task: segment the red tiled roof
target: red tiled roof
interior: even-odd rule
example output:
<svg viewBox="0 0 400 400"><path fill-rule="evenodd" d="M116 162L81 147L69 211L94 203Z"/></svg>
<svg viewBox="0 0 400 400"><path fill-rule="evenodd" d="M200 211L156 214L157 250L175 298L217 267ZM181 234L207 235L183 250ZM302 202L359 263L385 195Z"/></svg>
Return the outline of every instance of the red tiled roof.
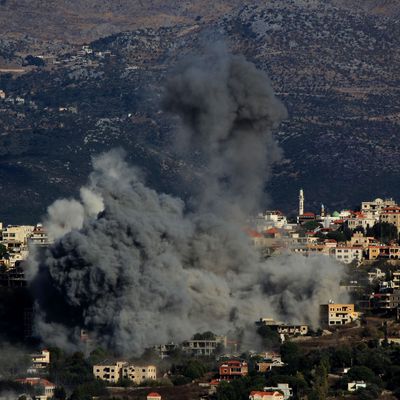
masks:
<svg viewBox="0 0 400 400"><path fill-rule="evenodd" d="M262 238L263 236L263 235L256 231L251 229L246 229L244 230L250 237L255 238Z"/></svg>
<svg viewBox="0 0 400 400"><path fill-rule="evenodd" d="M160 397L162 396L158 393L156 392L152 392L147 395L148 396L156 397L156 396Z"/></svg>
<svg viewBox="0 0 400 400"><path fill-rule="evenodd" d="M277 228L273 227L274 228L271 228L265 231L266 234L275 234L279 232Z"/></svg>

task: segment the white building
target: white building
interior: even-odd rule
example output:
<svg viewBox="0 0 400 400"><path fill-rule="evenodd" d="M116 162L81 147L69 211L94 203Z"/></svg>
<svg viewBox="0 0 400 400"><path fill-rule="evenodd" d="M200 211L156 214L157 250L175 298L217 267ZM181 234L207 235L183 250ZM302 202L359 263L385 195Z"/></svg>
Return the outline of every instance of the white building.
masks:
<svg viewBox="0 0 400 400"><path fill-rule="evenodd" d="M347 264L349 264L354 261L361 262L363 257L363 250L361 247L339 246L341 247L336 247L334 250L334 254L337 261Z"/></svg>
<svg viewBox="0 0 400 400"><path fill-rule="evenodd" d="M367 386L367 384L363 381L351 381L353 382L348 382L347 390L350 392L354 392L362 388L366 388Z"/></svg>
<svg viewBox="0 0 400 400"><path fill-rule="evenodd" d="M274 227L282 229L286 227L288 223L285 215L281 212L277 210L272 211L267 211L258 215L255 220L256 228L257 232L262 232Z"/></svg>

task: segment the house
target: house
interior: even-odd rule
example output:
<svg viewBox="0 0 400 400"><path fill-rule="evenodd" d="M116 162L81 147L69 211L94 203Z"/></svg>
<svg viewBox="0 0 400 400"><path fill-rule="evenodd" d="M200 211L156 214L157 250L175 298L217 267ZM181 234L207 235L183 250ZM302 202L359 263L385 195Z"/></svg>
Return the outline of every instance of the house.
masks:
<svg viewBox="0 0 400 400"><path fill-rule="evenodd" d="M264 387L264 391L273 392L279 391L283 393L284 397L284 400L287 400L293 396L293 389L286 383L278 383L277 386L273 387Z"/></svg>
<svg viewBox="0 0 400 400"><path fill-rule="evenodd" d="M147 395L147 400L162 400L162 398L160 394L156 392L152 392Z"/></svg>
<svg viewBox="0 0 400 400"><path fill-rule="evenodd" d="M26 378L16 379L16 382L23 384L26 384L37 387L42 387L44 392L44 393L41 395L46 397L46 399L50 399L54 396L54 392L56 387L56 385L45 379L36 377L29 377L31 378Z"/></svg>
<svg viewBox="0 0 400 400"><path fill-rule="evenodd" d="M324 304L320 306L320 313L321 325L327 327L334 325L344 325L353 322L359 318L359 313L354 310L354 304L337 304L333 303Z"/></svg>
<svg viewBox="0 0 400 400"><path fill-rule="evenodd" d="M284 400L284 396L281 392L277 391L252 391L249 396L249 400Z"/></svg>
<svg viewBox="0 0 400 400"><path fill-rule="evenodd" d="M367 384L363 381L351 381L353 382L348 382L347 389L350 392L354 392L362 388L366 388L367 386Z"/></svg>
<svg viewBox="0 0 400 400"><path fill-rule="evenodd" d="M220 379L223 380L228 381L248 375L248 366L247 362L243 361L235 360L231 360L224 363L219 366L219 371Z"/></svg>
<svg viewBox="0 0 400 400"><path fill-rule="evenodd" d="M6 93L2 90L0 90L0 99L3 100L6 98Z"/></svg>

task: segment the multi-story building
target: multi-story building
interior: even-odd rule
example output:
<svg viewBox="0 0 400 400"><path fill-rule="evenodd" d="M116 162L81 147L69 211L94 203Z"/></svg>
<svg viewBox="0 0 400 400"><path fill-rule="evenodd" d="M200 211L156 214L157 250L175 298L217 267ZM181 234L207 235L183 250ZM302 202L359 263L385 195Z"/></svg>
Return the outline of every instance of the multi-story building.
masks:
<svg viewBox="0 0 400 400"><path fill-rule="evenodd" d="M392 274L392 281L394 285L394 288L399 289L400 289L400 271L394 271Z"/></svg>
<svg viewBox="0 0 400 400"><path fill-rule="evenodd" d="M150 380L155 380L157 376L157 371L155 365L140 366L127 363L129 362L122 361L110 362L106 361L104 362L93 366L93 373L95 378L106 381L111 383L115 383L119 382L123 378L128 379L137 384L141 384L143 381Z"/></svg>
<svg viewBox="0 0 400 400"><path fill-rule="evenodd" d="M248 375L248 366L247 362L243 361L235 360L232 360L225 362L219 366L219 371L220 379L223 380L228 381Z"/></svg>
<svg viewBox="0 0 400 400"><path fill-rule="evenodd" d="M213 355L217 349L223 350L227 345L227 336L215 336L215 339L199 339L201 340L195 339L189 340L182 343L182 350L189 353L194 356L208 356Z"/></svg>
<svg viewBox="0 0 400 400"><path fill-rule="evenodd" d="M262 232L269 229L274 227L279 228L283 228L288 225L287 219L285 215L279 211L276 210L272 211L267 211L263 214L259 214L255 220L256 227L257 231Z"/></svg>
<svg viewBox="0 0 400 400"><path fill-rule="evenodd" d="M384 199L378 198L374 200L369 202L362 202L361 205L361 212L362 212L367 215L374 217L378 220L380 212L384 209L384 208L394 206L396 205L396 203L392 198L386 199Z"/></svg>
<svg viewBox="0 0 400 400"><path fill-rule="evenodd" d="M2 231L2 239L3 243L18 242L26 246L29 237L31 236L35 226L25 226L9 225L4 227Z"/></svg>
<svg viewBox="0 0 400 400"><path fill-rule="evenodd" d="M382 289L379 293L375 293L371 295L370 302L371 308L376 310L385 311L389 311L396 310L400 305L400 289L387 288L389 289Z"/></svg>
<svg viewBox="0 0 400 400"><path fill-rule="evenodd" d="M33 244L39 246L46 246L50 244L47 232L43 226L42 224L37 224L34 228L28 240L29 244Z"/></svg>
<svg viewBox="0 0 400 400"><path fill-rule="evenodd" d="M400 206L391 206L383 209L380 214L380 221L383 222L389 223L395 225L399 233L400 231Z"/></svg>
<svg viewBox="0 0 400 400"><path fill-rule="evenodd" d="M124 361L118 361L114 362L104 361L103 363L97 364L93 366L93 375L98 379L112 383L117 383L122 377L122 368L126 366L128 363Z"/></svg>
<svg viewBox="0 0 400 400"><path fill-rule="evenodd" d="M154 349L158 354L161 359L164 359L170 357L171 354L178 349L179 346L176 344L172 342L173 343L166 343L168 344L154 346Z"/></svg>
<svg viewBox="0 0 400 400"><path fill-rule="evenodd" d="M348 246L353 247L353 246L362 247L363 249L367 249L370 246L378 244L378 243L375 238L371 237L365 236L360 232L355 232L347 243Z"/></svg>
<svg viewBox="0 0 400 400"><path fill-rule="evenodd" d="M363 258L363 248L354 246L353 247L347 246L339 246L334 250L335 252L335 257L337 261L347 264L349 264L354 261L361 262Z"/></svg>
<svg viewBox="0 0 400 400"><path fill-rule="evenodd" d="M37 354L32 354L30 355L31 359L31 363L32 363L30 368L28 368L28 373L37 373L43 370L49 366L50 364L50 353L46 348L39 353Z"/></svg>
<svg viewBox="0 0 400 400"><path fill-rule="evenodd" d="M353 322L359 318L359 313L354 310L354 304L348 304L328 303L320 306L320 318L322 326L344 325Z"/></svg>
<svg viewBox="0 0 400 400"><path fill-rule="evenodd" d="M157 371L154 365L143 366L131 365L127 365L122 368L122 377L131 381L137 384L141 384L143 381L152 380L156 380L157 376Z"/></svg>
<svg viewBox="0 0 400 400"><path fill-rule="evenodd" d="M365 230L372 227L376 223L376 219L374 217L370 217L362 213L354 213L352 217L347 219L347 223L349 228L353 230L357 228L357 227L361 227Z"/></svg>

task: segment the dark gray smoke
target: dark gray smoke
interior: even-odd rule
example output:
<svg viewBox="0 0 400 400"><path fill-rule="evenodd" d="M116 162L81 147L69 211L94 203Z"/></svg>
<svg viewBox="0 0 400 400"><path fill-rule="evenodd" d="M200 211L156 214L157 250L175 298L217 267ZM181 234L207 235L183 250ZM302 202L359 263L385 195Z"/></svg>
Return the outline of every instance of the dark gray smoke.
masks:
<svg viewBox="0 0 400 400"><path fill-rule="evenodd" d="M208 209L220 206L216 213L226 212L228 204L230 213L233 207L247 213L252 212L259 206L265 183L269 176L271 164L280 158L281 151L273 137L272 132L286 115L286 109L274 95L268 76L241 56L233 56L228 53L223 45L216 45L205 57L191 58L180 66L175 74L168 80L166 94L164 99L165 109L181 117L182 125L178 137L178 144L184 155L192 157L194 153L199 152L203 162L207 168L197 192L197 204Z"/></svg>
<svg viewBox="0 0 400 400"><path fill-rule="evenodd" d="M242 57L230 56L223 52L184 65L168 83L165 100L168 109L180 115L183 121L181 132L186 134L186 148L191 151L198 147L209 167L204 176L202 190L197 193L197 207L189 212L182 200L165 194L160 194L146 186L139 171L126 163L122 152L115 150L94 159L89 183L81 192L81 201L65 200L50 207L47 225L57 241L43 254L38 254L30 260L30 280L37 299L36 330L46 342L69 348L76 347L79 328L88 329L99 342L119 352L138 354L146 347L161 343L186 339L196 332L210 330L221 333L250 324L264 315L293 322L308 322L317 326L319 304L337 296L340 267L326 258L310 258L288 255L262 262L236 219L237 214L254 206L262 191L263 179L269 172L268 168L279 152L271 132L284 114L284 108L274 96L267 77Z"/></svg>

